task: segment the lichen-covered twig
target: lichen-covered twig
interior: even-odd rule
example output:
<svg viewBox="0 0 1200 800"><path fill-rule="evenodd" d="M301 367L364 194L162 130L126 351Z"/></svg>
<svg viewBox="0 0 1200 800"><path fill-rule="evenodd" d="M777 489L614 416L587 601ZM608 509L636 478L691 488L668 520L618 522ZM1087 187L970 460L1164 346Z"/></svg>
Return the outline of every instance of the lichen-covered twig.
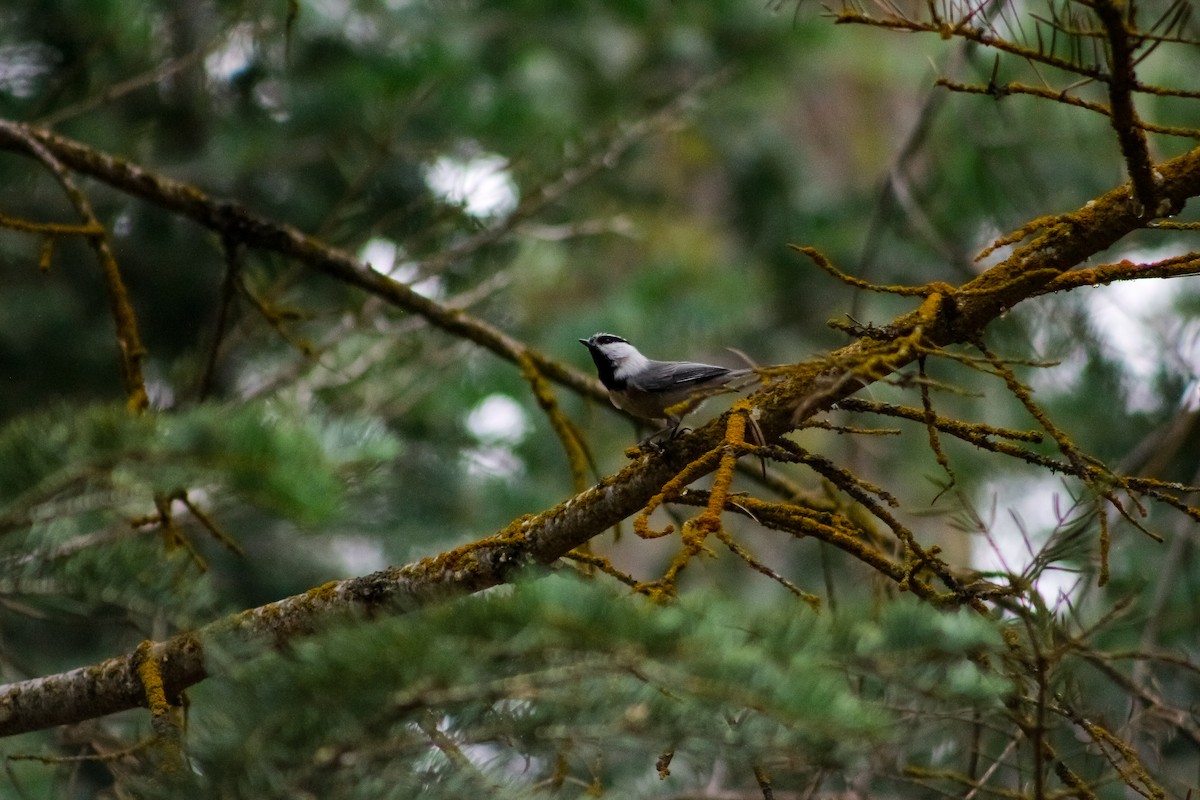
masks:
<svg viewBox="0 0 1200 800"><path fill-rule="evenodd" d="M198 188L149 171L129 161L44 130L17 123L0 121L0 149L28 152L34 145L68 170L87 175L167 211L183 216L221 235L223 240L240 242L243 246L273 252L292 258L340 282L357 287L401 309L419 315L434 326L471 341L515 364L524 354L534 360L541 374L586 396L607 402L607 395L595 379L532 350L502 330L458 308L446 306L367 266L349 253L330 246L286 224L269 221L236 203L214 199ZM138 356L132 363L140 380L141 344L135 337L136 347L122 339L122 350Z"/></svg>
<svg viewBox="0 0 1200 800"><path fill-rule="evenodd" d="M150 404L141 366L146 353L140 338L136 317L126 286L108 239L106 230L99 222L86 195L77 186L70 172L54 150L46 145L28 126L0 119L0 136L12 147L21 149L30 154L50 171L83 221L81 229L86 230L86 239L97 256L115 325L124 386L130 410L141 411ZM42 261L48 263L48 253L44 250Z"/></svg>
<svg viewBox="0 0 1200 800"><path fill-rule="evenodd" d="M502 584L527 563L551 563L641 509L680 472L672 464L695 464L707 453L715 453L691 479L717 468L729 427L728 413L673 443L669 455L647 455L564 502L535 515L520 518L490 537L413 564L321 586L302 594L250 610L153 644L148 655L158 662L168 699L206 677L205 642L227 636L264 644L302 636L346 615L398 614L447 598ZM1128 187L1117 187L1047 225L996 265L958 289L937 286L917 309L891 321L892 339L862 338L824 358L789 367L747 399L764 441L770 443L874 381L910 364L924 351L979 340L985 328L1008 309L1037 294L1058 277L1148 223L1128 202ZM190 187L174 183L70 141L41 132L31 134L66 165L220 231L229 231L246 245L265 248L298 259L334 279L358 286L515 361L525 348L500 330L429 300L288 226L270 222L236 206L215 202ZM144 690L136 675L133 653L75 670L0 687L0 736L47 727L147 705ZM761 504L737 498L762 524L771 525L786 517L788 530L796 529L793 520L821 528L833 542L931 602L963 602L967 594L946 571L933 547L919 553L911 549L899 564L868 545L857 526L844 529L800 515L790 506ZM1174 213L1200 192L1200 149L1158 165L1160 209ZM535 357L540 374L593 396L603 397L596 382L549 360ZM27 150L11 124L0 127L0 148ZM870 365L851 380L839 381L835 365ZM931 571L951 590L942 596L925 581ZM857 494L886 514L881 504L858 485ZM1125 486L1137 492L1146 485L1125 477ZM888 524L903 539L903 526ZM1017 448L1012 442L1001 440L995 444Z"/></svg>

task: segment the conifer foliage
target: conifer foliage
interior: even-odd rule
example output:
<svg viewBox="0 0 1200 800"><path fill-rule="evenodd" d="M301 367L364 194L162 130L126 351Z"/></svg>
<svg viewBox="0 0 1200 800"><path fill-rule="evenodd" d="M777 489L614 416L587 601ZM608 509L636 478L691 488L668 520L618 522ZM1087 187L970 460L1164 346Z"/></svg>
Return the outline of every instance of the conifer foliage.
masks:
<svg viewBox="0 0 1200 800"><path fill-rule="evenodd" d="M756 3L459 4L210 0L177 5L54 0L7 10L0 35L0 636L0 796L25 798L804 797L1188 798L1200 787L1197 447L1199 158L1200 34L1189 1L844 3L822 8ZM611 405L577 339L615 330L652 356L752 367L754 387L710 400L679 436L649 444Z"/></svg>

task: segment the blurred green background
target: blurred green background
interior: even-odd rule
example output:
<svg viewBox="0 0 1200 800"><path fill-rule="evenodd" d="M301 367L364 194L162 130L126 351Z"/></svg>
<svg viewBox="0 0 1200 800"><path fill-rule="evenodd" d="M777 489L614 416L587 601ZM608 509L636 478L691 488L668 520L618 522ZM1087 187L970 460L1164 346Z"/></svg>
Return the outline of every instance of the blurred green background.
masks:
<svg viewBox="0 0 1200 800"><path fill-rule="evenodd" d="M998 235L1040 215L1071 210L1125 179L1115 136L1103 116L1027 98L953 94L932 85L937 76L967 83L1032 79L1028 65L961 42L835 24L819 6L753 2L419 2L387 1L133 3L126 0L10 2L0 13L0 116L47 127L315 235L444 302L456 302L551 357L591 372L580 338L602 330L621 334L653 357L738 364L733 347L764 365L801 361L849 341L828 319L884 324L914 301L853 290L816 269L786 244L814 245L847 272L879 284L962 283L985 267L972 259ZM344 285L271 255L248 251L209 376L226 266L219 240L193 224L87 179L80 180L112 238L144 341L153 420L134 424L125 416L113 326L93 253L79 241L59 241L49 271L38 270L39 237L0 229L0 521L5 532L0 655L6 680L42 675L120 653L136 644L338 578L434 554L561 501L573 491L563 450L514 366ZM993 326L988 341L1000 354L1061 364L1024 373L1048 411L1084 450L1135 473L1157 452L1160 477L1194 482L1197 283L1178 279L1167 284L1087 290L1038 299ZM903 517L963 569L994 567L997 553L1014 573L1065 522L1080 488L952 442L946 445L958 482L951 493L917 425L895 438L806 431L797 439L901 497ZM1064 592L1100 613L1118 598L1136 610L1111 627L1113 647L1136 644L1149 608L1162 618L1166 646L1186 647L1200 575L1190 544L1172 550L1114 522L1113 581L1104 593L1094 590L1094 537L1061 555L1069 572L1043 584L1049 606ZM868 602L884 591L840 555L732 520L728 524L772 567L831 604ZM931 375L961 389L933 394L939 412L1024 429L1036 427L1001 386L951 364L931 363ZM0 211L14 218L75 221L58 185L33 159L10 153L0 158ZM771 609L791 603L790 595L725 554L688 570L684 586ZM609 409L559 391L561 406L587 433L599 476L618 470L639 433ZM155 512L154 495L183 488L246 553L234 556L176 502L176 518L196 557L136 519ZM639 542L627 534L595 545L641 580L661 574L675 541ZM1144 60L1142 79L1188 86L1200 68L1200 48L1178 47ZM1156 260L1187 250L1180 234L1140 232L1104 259ZM1138 97L1146 118L1181 124L1196 108L1171 98ZM1176 516L1151 507L1149 525L1173 539L1194 535ZM600 165L593 176L542 204L540 197L576 171ZM872 398L920 405L912 388L876 386ZM511 229L451 260L444 254L512 220ZM1192 141L1154 138L1158 158L1184 152ZM1016 35L1016 8L1001 6L997 26ZM1164 588L1153 577L1168 561L1179 570ZM821 482L799 468L790 477L817 492ZM618 153L612 144L642 124L647 128ZM834 412L837 423L869 424Z"/></svg>

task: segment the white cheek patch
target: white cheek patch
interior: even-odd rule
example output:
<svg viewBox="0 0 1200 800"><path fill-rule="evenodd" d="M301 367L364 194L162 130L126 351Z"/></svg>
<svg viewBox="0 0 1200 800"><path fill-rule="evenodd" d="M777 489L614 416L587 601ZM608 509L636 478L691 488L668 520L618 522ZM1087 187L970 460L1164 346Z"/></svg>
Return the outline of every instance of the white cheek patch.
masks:
<svg viewBox="0 0 1200 800"><path fill-rule="evenodd" d="M608 354L614 365L614 373L618 378L625 379L641 370L647 365L649 360L633 347L624 343L617 343L609 347Z"/></svg>

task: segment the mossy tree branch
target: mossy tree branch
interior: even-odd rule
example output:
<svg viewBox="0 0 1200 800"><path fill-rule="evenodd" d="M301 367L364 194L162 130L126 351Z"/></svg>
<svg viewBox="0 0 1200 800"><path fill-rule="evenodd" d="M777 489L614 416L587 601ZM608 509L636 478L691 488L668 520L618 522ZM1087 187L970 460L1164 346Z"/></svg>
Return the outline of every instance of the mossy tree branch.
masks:
<svg viewBox="0 0 1200 800"><path fill-rule="evenodd" d="M73 232L82 232L99 261L115 327L127 404L132 411L142 411L150 404L142 367L146 352L140 337L136 316L127 288L109 241L107 229L100 224L86 195L78 188L69 169L35 134L34 128L0 119L0 138L5 139L9 147L27 153L42 164L54 177L84 223ZM52 248L48 245L44 248L40 266L44 269L49 267ZM46 233L61 233L51 228L47 228Z"/></svg>
<svg viewBox="0 0 1200 800"><path fill-rule="evenodd" d="M283 255L336 280L361 289L452 334L474 342L505 359L518 364L529 358L542 376L596 399L607 397L595 379L532 350L498 328L455 307L444 305L359 262L352 254L330 246L286 224L270 221L233 202L216 200L197 187L169 179L116 156L93 149L80 142L19 123L0 123L0 149L26 153L30 139L69 169L101 181L114 188L193 221L219 234L224 242Z"/></svg>
<svg viewBox="0 0 1200 800"><path fill-rule="evenodd" d="M152 658L168 700L206 677L205 644L226 637L267 644L307 634L333 619L354 615L373 616L405 613L443 598L479 591L504 582L525 564L550 564L641 509L684 469L723 445L729 425L727 415L678 440L667 452L643 457L557 506L515 521L502 530L475 543L412 564L322 586L84 668L0 687L0 736L98 717L148 703L141 676ZM1041 220L1025 234L1033 237L1003 261L961 287L925 286L921 307L832 354L777 371L771 383L748 398L748 416L768 444L875 380L885 378L934 348L980 341L987 326L1010 307L1050 290L1068 271L1151 221L1122 185L1067 214ZM229 240L288 256L332 278L360 288L498 354L563 385L597 399L603 397L594 380L532 351L494 326L423 296L289 226L269 221L234 204L215 201L193 187L163 178L135 165L46 132L23 129L18 136L11 124L0 127L0 148L24 151L23 137L33 136L64 165L210 228ZM1156 210L1173 215L1200 192L1200 149L1155 167L1161 177ZM886 573L933 598L933 591L912 574L913 564L879 563ZM943 582L949 579L928 562ZM922 411L926 424L938 422Z"/></svg>

